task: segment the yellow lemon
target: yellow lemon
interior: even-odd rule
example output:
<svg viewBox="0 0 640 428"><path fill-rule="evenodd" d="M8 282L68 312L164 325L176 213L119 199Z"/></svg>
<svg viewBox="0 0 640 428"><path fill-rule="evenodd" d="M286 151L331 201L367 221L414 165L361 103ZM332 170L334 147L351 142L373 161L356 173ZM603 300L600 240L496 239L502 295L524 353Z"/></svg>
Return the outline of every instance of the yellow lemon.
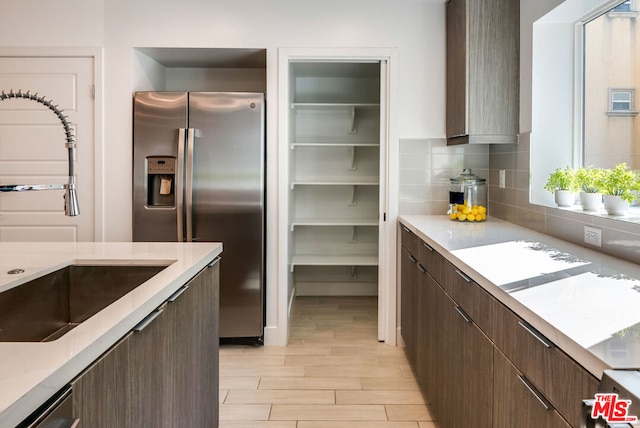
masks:
<svg viewBox="0 0 640 428"><path fill-rule="evenodd" d="M471 213L471 209L468 207L466 207L463 209L463 213L467 215Z"/></svg>
<svg viewBox="0 0 640 428"><path fill-rule="evenodd" d="M475 206L471 209L471 213L474 215L477 215L479 212L477 207Z"/></svg>
<svg viewBox="0 0 640 428"><path fill-rule="evenodd" d="M483 206L478 206L478 213L483 214L487 213L486 212L486 208Z"/></svg>
<svg viewBox="0 0 640 428"><path fill-rule="evenodd" d="M450 219L457 219L457 214L455 212L451 212L453 213L450 213Z"/></svg>
<svg viewBox="0 0 640 428"><path fill-rule="evenodd" d="M458 218L459 221L465 221L467 217L466 214L462 213L459 213Z"/></svg>
<svg viewBox="0 0 640 428"><path fill-rule="evenodd" d="M476 216L474 214L470 213L471 214L468 214L466 218L468 220L466 221L471 221L471 222L476 220Z"/></svg>

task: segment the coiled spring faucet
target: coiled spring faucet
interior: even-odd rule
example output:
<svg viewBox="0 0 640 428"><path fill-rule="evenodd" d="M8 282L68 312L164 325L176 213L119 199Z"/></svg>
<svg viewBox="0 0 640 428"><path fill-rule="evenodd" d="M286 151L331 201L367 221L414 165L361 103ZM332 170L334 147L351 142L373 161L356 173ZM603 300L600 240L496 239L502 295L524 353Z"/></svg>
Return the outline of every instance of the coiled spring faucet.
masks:
<svg viewBox="0 0 640 428"><path fill-rule="evenodd" d="M42 104L54 112L63 125L66 138L66 142L65 146L68 151L68 184L47 184L25 185L0 185L0 192L14 192L44 190L65 190L64 201L64 211L66 216L75 216L79 215L79 208L76 191L76 187L73 162L76 144L74 135L66 116L64 116L61 110L50 100L46 100L45 97L39 97L37 93L32 95L29 91L23 93L20 89L15 93L12 89L7 93L3 90L0 95L0 101L19 98L32 100Z"/></svg>

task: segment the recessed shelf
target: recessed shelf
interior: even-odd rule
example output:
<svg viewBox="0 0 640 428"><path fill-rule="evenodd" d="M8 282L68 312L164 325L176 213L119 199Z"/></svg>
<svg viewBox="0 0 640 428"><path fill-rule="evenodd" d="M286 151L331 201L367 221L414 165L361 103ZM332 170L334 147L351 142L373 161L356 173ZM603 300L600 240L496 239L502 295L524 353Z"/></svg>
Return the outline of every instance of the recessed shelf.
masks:
<svg viewBox="0 0 640 428"><path fill-rule="evenodd" d="M357 133L356 122L356 113L358 109L371 109L380 107L380 103L331 103L313 102L305 103L295 102L291 104L292 111L301 111L305 110L309 111L314 110L345 110L350 111L350 123L348 133L353 134Z"/></svg>
<svg viewBox="0 0 640 428"><path fill-rule="evenodd" d="M347 148L356 147L380 147L379 143L344 143L322 142L315 142L313 143L292 143L291 148L292 150L296 148L303 147L343 147Z"/></svg>
<svg viewBox="0 0 640 428"><path fill-rule="evenodd" d="M363 217L357 218L342 218L320 217L314 218L301 218L293 219L291 223L291 230L298 226L354 226L378 226L379 222L378 218Z"/></svg>
<svg viewBox="0 0 640 428"><path fill-rule="evenodd" d="M343 109L360 108L379 108L381 104L377 103L334 103L312 102L295 102L291 104L291 108L295 110L325 109L338 109L345 108Z"/></svg>
<svg viewBox="0 0 640 428"><path fill-rule="evenodd" d="M370 217L348 218L314 217L316 218L297 218L292 221L292 225L299 226L378 226L378 219Z"/></svg>
<svg viewBox="0 0 640 428"><path fill-rule="evenodd" d="M292 181L290 185L292 190L293 190L295 186L340 186L344 185L353 186L379 186L379 181L378 177L358 177L356 178L322 178L314 179L296 180Z"/></svg>
<svg viewBox="0 0 640 428"><path fill-rule="evenodd" d="M352 255L346 254L336 255L332 254L330 255L294 255L291 264L291 271L293 272L295 266L378 266L378 255Z"/></svg>

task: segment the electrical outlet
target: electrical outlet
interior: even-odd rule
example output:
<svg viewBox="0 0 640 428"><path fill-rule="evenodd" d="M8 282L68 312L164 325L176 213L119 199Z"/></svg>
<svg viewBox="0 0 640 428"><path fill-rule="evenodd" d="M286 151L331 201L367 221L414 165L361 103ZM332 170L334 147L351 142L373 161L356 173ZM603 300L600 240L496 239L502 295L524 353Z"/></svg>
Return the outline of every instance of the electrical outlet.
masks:
<svg viewBox="0 0 640 428"><path fill-rule="evenodd" d="M603 246L602 245L602 240L601 229L599 229L587 226L584 226L584 243L599 247Z"/></svg>
<svg viewBox="0 0 640 428"><path fill-rule="evenodd" d="M506 170L499 170L499 188L505 188L506 186Z"/></svg>

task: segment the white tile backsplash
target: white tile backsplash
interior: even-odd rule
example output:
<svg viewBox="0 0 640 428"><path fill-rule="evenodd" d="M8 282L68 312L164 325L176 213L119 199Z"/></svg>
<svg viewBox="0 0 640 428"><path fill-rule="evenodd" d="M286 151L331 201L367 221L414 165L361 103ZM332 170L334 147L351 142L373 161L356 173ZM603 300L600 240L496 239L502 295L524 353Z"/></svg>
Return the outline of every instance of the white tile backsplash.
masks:
<svg viewBox="0 0 640 428"><path fill-rule="evenodd" d="M400 204L399 209L399 214L432 214L445 213L448 205L448 193L449 179L460 174L464 168L472 168L474 173L488 180L489 164L489 149L487 145L446 146L446 139L440 138L432 139L400 139L399 144L400 148L399 195Z"/></svg>

